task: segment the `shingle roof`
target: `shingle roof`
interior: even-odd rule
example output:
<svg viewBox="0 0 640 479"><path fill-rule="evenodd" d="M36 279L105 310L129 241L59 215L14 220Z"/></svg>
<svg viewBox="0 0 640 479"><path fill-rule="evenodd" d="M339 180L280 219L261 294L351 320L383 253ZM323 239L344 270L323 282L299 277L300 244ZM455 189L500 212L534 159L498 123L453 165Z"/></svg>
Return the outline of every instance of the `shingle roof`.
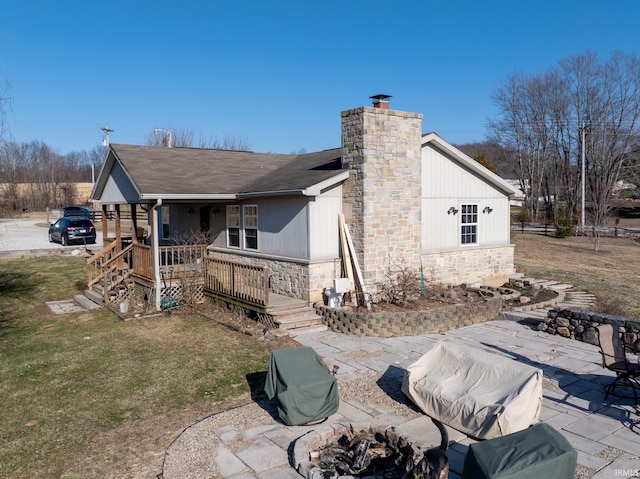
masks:
<svg viewBox="0 0 640 479"><path fill-rule="evenodd" d="M172 148L115 144L110 144L111 149L134 183L141 195L157 194L162 195L205 195L218 194L216 195L304 190L344 172L341 168L341 148L300 155L292 155L192 148Z"/></svg>

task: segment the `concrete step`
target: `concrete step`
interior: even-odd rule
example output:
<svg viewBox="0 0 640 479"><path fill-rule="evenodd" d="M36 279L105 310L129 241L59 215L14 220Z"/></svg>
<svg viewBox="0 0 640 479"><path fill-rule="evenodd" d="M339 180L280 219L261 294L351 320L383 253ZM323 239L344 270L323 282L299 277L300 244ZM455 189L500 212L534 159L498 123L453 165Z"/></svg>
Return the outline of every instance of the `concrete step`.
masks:
<svg viewBox="0 0 640 479"><path fill-rule="evenodd" d="M87 299L98 305L102 304L103 295L102 297L102 288L100 288L100 291L92 290L94 291L86 290L82 293Z"/></svg>
<svg viewBox="0 0 640 479"><path fill-rule="evenodd" d="M92 299L83 294L79 294L74 296L74 299L77 304L89 310L94 309L100 308L100 304L97 303ZM93 292L88 291L91 293Z"/></svg>
<svg viewBox="0 0 640 479"><path fill-rule="evenodd" d="M315 333L327 331L328 327L325 325L316 325L312 326L304 327L288 330L290 336L294 337L302 335Z"/></svg>

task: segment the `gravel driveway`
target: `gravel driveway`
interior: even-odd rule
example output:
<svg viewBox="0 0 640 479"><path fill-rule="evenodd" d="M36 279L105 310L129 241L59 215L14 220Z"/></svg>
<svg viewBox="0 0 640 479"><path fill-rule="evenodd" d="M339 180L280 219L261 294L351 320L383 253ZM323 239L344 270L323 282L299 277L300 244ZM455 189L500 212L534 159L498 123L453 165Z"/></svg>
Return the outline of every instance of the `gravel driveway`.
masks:
<svg viewBox="0 0 640 479"><path fill-rule="evenodd" d="M48 240L48 226L46 214L40 215L34 214L28 217L4 218L0 218L0 256L8 256L25 254L50 253L57 253L70 252L76 249L85 247L82 245L73 245L64 247L57 243L50 243ZM96 245L90 245L90 249L102 249L102 233L100 228L96 228L97 232L97 236ZM55 221L57 217L51 217L50 221Z"/></svg>

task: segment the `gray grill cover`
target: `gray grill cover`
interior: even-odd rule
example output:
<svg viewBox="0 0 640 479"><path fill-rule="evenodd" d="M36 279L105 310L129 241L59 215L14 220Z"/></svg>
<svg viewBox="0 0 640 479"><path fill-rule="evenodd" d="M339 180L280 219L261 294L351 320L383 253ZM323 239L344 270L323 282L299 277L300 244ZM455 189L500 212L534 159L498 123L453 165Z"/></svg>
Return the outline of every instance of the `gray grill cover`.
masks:
<svg viewBox="0 0 640 479"><path fill-rule="evenodd" d="M286 425L300 425L323 419L333 414L337 411L339 404L338 390L336 378L329 373L314 350L308 346L299 348L290 348L272 351L268 368L265 386L265 391L269 399L277 398L279 416Z"/></svg>
<svg viewBox="0 0 640 479"><path fill-rule="evenodd" d="M453 428L479 439L488 439L505 435L524 429L538 421L542 403L542 370L522 364L503 356L446 341L439 341L432 349L407 368L401 390L426 414Z"/></svg>

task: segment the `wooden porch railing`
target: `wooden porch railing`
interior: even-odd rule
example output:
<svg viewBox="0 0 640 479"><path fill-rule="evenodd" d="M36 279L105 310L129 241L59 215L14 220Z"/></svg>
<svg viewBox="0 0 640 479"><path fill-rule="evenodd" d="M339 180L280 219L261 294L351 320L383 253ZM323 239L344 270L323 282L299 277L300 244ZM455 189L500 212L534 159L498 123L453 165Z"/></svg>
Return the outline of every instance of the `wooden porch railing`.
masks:
<svg viewBox="0 0 640 479"><path fill-rule="evenodd" d="M153 258L153 252L150 246L139 243L133 243L132 266L133 274L146 279L150 281L154 281Z"/></svg>
<svg viewBox="0 0 640 479"><path fill-rule="evenodd" d="M102 267L104 280L103 285L103 303L105 304L109 302L109 292L115 290L116 286L120 285L129 277L133 274L133 270L130 266L133 262L133 244L131 244L110 258Z"/></svg>
<svg viewBox="0 0 640 479"><path fill-rule="evenodd" d="M106 301L108 292L127 278L134 275L151 282L155 281L153 261L153 252L150 246L139 243L132 243L117 253L116 242L111 242L102 250L87 261L88 267L88 287L91 291L97 282L103 281L104 300ZM202 267L203 260L206 254L207 245L176 245L159 247L161 272L166 273L172 272L172 278L179 279L187 271L192 271Z"/></svg>
<svg viewBox="0 0 640 479"><path fill-rule="evenodd" d="M115 254L116 246L116 242L111 242L95 255L87 260L88 270L88 289L93 291L93 285L99 282L104 276L104 266L111 258Z"/></svg>
<svg viewBox="0 0 640 479"><path fill-rule="evenodd" d="M205 291L225 297L240 300L247 303L259 306L266 306L268 302L268 291L269 287L268 280L268 266L256 266L212 258L204 258L205 270L205 282L204 287Z"/></svg>
<svg viewBox="0 0 640 479"><path fill-rule="evenodd" d="M207 245L175 245L173 246L162 246L159 248L160 260L160 266L161 272L168 273L172 267L174 276L180 278L180 273L187 270L193 270L196 265L200 265L206 255Z"/></svg>

